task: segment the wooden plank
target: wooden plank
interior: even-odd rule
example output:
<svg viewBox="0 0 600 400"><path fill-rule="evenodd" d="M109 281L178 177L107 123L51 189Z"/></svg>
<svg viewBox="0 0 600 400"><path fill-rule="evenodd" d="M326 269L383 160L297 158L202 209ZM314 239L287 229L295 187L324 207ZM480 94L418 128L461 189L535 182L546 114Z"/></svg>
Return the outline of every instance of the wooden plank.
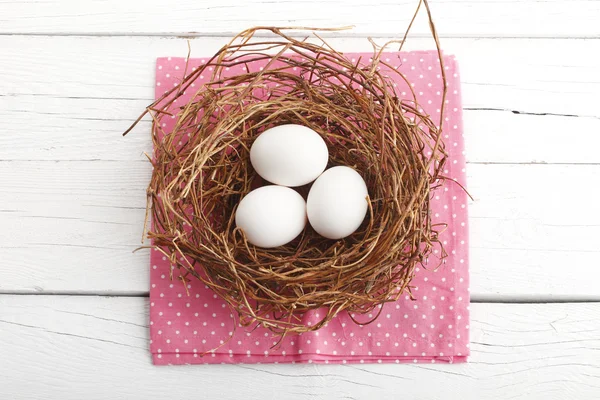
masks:
<svg viewBox="0 0 600 400"><path fill-rule="evenodd" d="M0 291L28 293L35 292L138 294L148 292L148 250L132 253L140 244L145 202L145 186L149 179L150 167L148 162L70 161L51 162L0 161L0 226L5 227L0 247ZM600 190L594 183L600 171L600 165L470 164L467 171L469 188L475 199L470 210L471 240L471 292L474 299L512 300L525 298L548 299L600 299L596 282L599 277L597 239L600 235L600 214L594 212ZM581 195L583 186L587 195Z"/></svg>
<svg viewBox="0 0 600 400"><path fill-rule="evenodd" d="M5 257L0 269L7 271L10 278L1 280L0 290L4 292L52 292L130 294L148 293L148 280L149 252L145 250L133 253L142 244L141 240L145 213L145 189L151 173L149 162L100 162L0 162L0 169L5 171L0 179L2 204L0 215L1 227L19 227L5 232L0 251L1 257Z"/></svg>
<svg viewBox="0 0 600 400"><path fill-rule="evenodd" d="M543 300L600 299L598 290L587 284L586 280L600 277L598 270L598 256L600 252L596 239L600 233L600 214L594 211L600 191L593 182L597 182L600 165L468 165L468 189L476 199L470 209L471 286L474 300L511 299L545 301ZM586 194L582 196L573 195L583 190Z"/></svg>
<svg viewBox="0 0 600 400"><path fill-rule="evenodd" d="M404 31L417 5L417 0L403 2L352 0L303 1L297 0L279 1L225 0L218 3L208 0L183 0L176 3L166 3L159 0L80 2L73 0L54 2L50 0L28 0L24 1L3 1L0 5L0 33L72 34L90 33L101 34L218 34L235 32L257 25L310 26L331 27L356 25L355 32L374 35L399 34ZM462 36L598 36L600 32L597 22L600 17L598 2L581 0L543 1L482 0L478 1L458 0L447 1L431 0L431 6L438 29L443 35ZM421 13L414 30L421 35L429 31L425 21L425 13Z"/></svg>
<svg viewBox="0 0 600 400"><path fill-rule="evenodd" d="M93 160L143 160L143 151L150 151L149 124L147 120L123 140L120 134L152 100L155 57L162 55L186 56L188 43L182 39L135 37L121 38L0 36L0 76L0 118L7 122L0 137L0 160ZM468 162L599 163L600 157L595 149L600 145L600 118L595 99L600 89L597 73L600 68L600 40L445 39L443 43L447 53L456 54L461 66ZM199 38L192 41L192 55L212 54L228 38ZM342 50L370 50L365 38L343 38L330 42ZM431 48L430 40L414 39L407 48Z"/></svg>
<svg viewBox="0 0 600 400"><path fill-rule="evenodd" d="M148 347L148 301L144 298L123 298L60 296L5 296L0 296L0 352L3 356L0 375L7 384L0 386L0 398L27 398L96 399L115 398L144 399L191 398L201 392L204 398L238 399L241 390L249 398L276 399L301 399L312 398L345 399L395 398L400 391L403 397L414 399L453 398L482 400L515 398L547 400L573 398L581 400L596 399L600 388L600 304L471 304L471 363L458 365L313 365L217 365L186 367L152 367Z"/></svg>

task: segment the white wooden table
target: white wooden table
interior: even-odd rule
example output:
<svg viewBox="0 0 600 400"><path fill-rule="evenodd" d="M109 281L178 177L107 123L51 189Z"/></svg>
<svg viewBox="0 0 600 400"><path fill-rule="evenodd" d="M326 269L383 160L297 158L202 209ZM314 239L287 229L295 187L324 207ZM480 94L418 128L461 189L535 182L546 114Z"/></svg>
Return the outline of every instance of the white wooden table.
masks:
<svg viewBox="0 0 600 400"><path fill-rule="evenodd" d="M432 0L432 7L445 51L456 54L462 68L469 188L476 200L471 204L472 358L465 365L267 365L152 367L148 347L148 251L131 252L140 242L149 167L142 153L151 149L148 120L123 139L120 134L153 97L153 65L157 55L187 55L187 39L191 39L193 55L213 54L234 32L254 25L353 26L357 29L332 36L331 43L342 50L368 50L367 35L383 40L401 35L414 8L415 1L313 0L179 0L168 6L166 0L20 0L0 0L0 311L0 399L109 399L216 398L335 399L401 398L424 399L597 399L600 395L600 214L598 207L600 172L600 1ZM408 48L432 48L423 17L418 22Z"/></svg>

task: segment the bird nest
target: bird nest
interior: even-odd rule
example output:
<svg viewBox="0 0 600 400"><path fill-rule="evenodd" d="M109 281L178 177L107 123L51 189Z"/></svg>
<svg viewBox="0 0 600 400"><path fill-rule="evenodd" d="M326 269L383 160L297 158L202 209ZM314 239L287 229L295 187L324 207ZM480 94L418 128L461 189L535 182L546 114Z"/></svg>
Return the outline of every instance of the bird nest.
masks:
<svg viewBox="0 0 600 400"><path fill-rule="evenodd" d="M165 254L172 263L172 278L186 282L197 278L226 301L237 314L242 325L264 326L279 335L317 330L341 312L368 313L408 292L416 267L425 263L433 248L439 246L438 233L443 227L432 225L430 215L430 192L444 180L441 175L446 157L441 136L441 119L435 122L421 111L415 94L400 98L393 84L397 78L407 81L404 75L381 58L384 47L374 46L372 59L353 62L317 36L318 40L294 39L283 28L264 27L245 30L198 68L186 73L180 84L146 109L153 117L153 173L147 193L152 224L147 233L154 247ZM253 142L264 130L282 124L299 124L311 128L322 136L329 148L329 167L339 165L350 166L360 173L368 186L369 210L364 222L356 232L340 241L321 237L309 227L294 241L278 248L264 249L250 244L235 223L236 207L244 196L261 183L250 162L249 153ZM305 323L303 317L308 311L326 307L317 323ZM162 121L176 117L174 129L163 133ZM241 65L247 66L245 73L233 75L225 71ZM176 101L187 91L195 92L184 105ZM210 82L191 86L203 74L211 76ZM443 114L446 81L440 55L444 87L441 105ZM385 76L379 69L382 65L387 65ZM298 189L305 195L309 186Z"/></svg>

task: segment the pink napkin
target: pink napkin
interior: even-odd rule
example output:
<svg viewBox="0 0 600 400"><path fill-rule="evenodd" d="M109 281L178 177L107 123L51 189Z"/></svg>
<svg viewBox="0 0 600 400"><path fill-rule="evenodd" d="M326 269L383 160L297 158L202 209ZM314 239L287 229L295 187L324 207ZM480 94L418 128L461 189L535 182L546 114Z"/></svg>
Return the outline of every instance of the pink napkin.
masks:
<svg viewBox="0 0 600 400"><path fill-rule="evenodd" d="M448 255L444 265L437 270L418 268L412 284L415 301L405 295L397 302L384 305L379 318L370 325L355 325L347 314L340 315L319 331L286 337L280 346L273 348L277 341L270 331L261 328L250 331L237 327L231 311L221 299L205 286L196 281L190 282L186 290L180 281L169 279L170 263L160 252L153 250L151 256L150 324L153 364L254 363L292 363L296 362L333 363L465 362L469 353L469 291L468 260L467 197L458 185L448 182L445 187L434 192L432 202L432 221L449 222L448 228L440 235ZM435 120L439 114L442 86L439 63L436 52L387 53L383 58L403 72L411 83L421 105ZM457 66L454 57L444 56L448 84L444 128L446 145L449 155L445 174L464 184L465 176L460 89ZM157 59L156 82L156 98L177 84L183 75L186 63L185 58L169 58ZM370 53L346 55L353 60L369 59ZM201 59L191 59L187 68L197 67L206 61ZM408 90L405 83L398 79L397 90L404 95ZM166 122L165 131L171 130L174 119ZM319 318L319 310L311 315L316 322ZM231 68L230 74L241 73ZM184 98L177 103L182 104L188 99ZM207 73L201 80L210 78ZM233 331L233 338L227 341Z"/></svg>

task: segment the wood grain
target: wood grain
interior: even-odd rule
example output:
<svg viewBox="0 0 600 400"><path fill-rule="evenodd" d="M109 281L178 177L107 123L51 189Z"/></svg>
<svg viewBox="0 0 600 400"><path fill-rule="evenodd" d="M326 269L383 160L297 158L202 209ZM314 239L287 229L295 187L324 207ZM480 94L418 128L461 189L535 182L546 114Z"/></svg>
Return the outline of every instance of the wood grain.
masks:
<svg viewBox="0 0 600 400"><path fill-rule="evenodd" d="M36 399L40 398L87 399L123 398L132 399L158 399L195 397L235 399L243 392L245 397L267 399L355 399L394 398L401 390L403 397L415 399L452 398L459 399L540 399L594 398L600 389L600 304L472 304L472 354L469 365L355 365L349 366L307 365L220 365L185 367L151 367L148 346L147 298L124 298L61 296L0 296L0 353L4 356L0 368L0 377L8 384L0 385L0 398Z"/></svg>
<svg viewBox="0 0 600 400"><path fill-rule="evenodd" d="M600 303L512 304L471 304L471 362L465 365L372 365L350 366L285 365L224 365L159 368L151 366L148 348L148 305L145 297L105 297L92 294L146 296L148 287L148 251L132 252L140 243L144 211L144 189L151 171L142 152L150 150L147 121L124 139L120 134L152 99L155 57L168 55L185 56L189 37L194 57L213 53L237 31L258 24L321 26L355 25L355 29L324 36L341 51L369 51L366 36L376 36L379 43L403 33L417 1L314 0L258 0L100 1L0 0L0 146L0 378L0 399L215 398L312 399L364 399L405 397L413 399L597 399L600 392ZM531 301L600 300L597 288L600 222L597 209L600 130L597 94L600 90L600 2L584 0L430 0L445 51L456 55L461 66L469 188L476 200L471 206L471 292L475 301ZM421 14L406 49L432 48L427 26ZM88 294L84 296L45 295L49 293Z"/></svg>
<svg viewBox="0 0 600 400"><path fill-rule="evenodd" d="M145 189L150 173L150 164L143 161L0 161L0 195L3 199L0 211L0 226L19 228L4 230L0 252L1 292L15 292L142 294L148 291L148 250L132 253L140 245L145 203ZM597 267L598 249L596 238L600 236L600 214L593 212L600 190L596 185L588 185L588 195L574 199L572 194L580 191L582 182L594 182L600 172L600 165L476 164L468 165L468 186L475 199L470 208L472 297L476 300L514 300L535 298L539 300L569 299L573 300L600 299L596 282L600 273Z"/></svg>
<svg viewBox="0 0 600 400"><path fill-rule="evenodd" d="M119 1L115 0L84 2L73 0L56 2L51 0L28 0L24 1L4 1L0 3L0 33L70 34L145 34L202 35L229 34L256 25L310 26L329 27L356 25L355 33L375 35L398 34L403 33L415 10L417 1L380 1L370 2L365 0L281 1L224 0L217 3L211 0L183 0L173 3L156 0ZM430 0L438 30L444 35L459 36L492 36L569 37L576 36L599 37L600 31L597 22L600 17L600 11L594 1L576 0L563 1L461 0ZM429 32L422 12L413 31L420 34Z"/></svg>
<svg viewBox="0 0 600 400"><path fill-rule="evenodd" d="M0 118L7 122L0 137L0 160L142 160L144 151L150 151L149 122L144 122L124 139L119 135L152 100L155 58L162 55L184 56L188 53L186 40L146 37L111 38L103 37L50 37L0 36L0 76ZM443 44L447 52L457 56L461 68L467 156L469 162L556 163L600 163L600 157L596 149L600 144L600 114L596 105L596 97L600 89L597 73L600 68L600 40L445 39ZM192 55L212 54L227 38L199 38L192 41ZM370 50L365 38L344 38L330 42L342 50ZM414 39L407 48L431 48L430 40Z"/></svg>
<svg viewBox="0 0 600 400"><path fill-rule="evenodd" d="M1 265L0 292L13 292L143 294L147 292L147 251L132 252L140 243L144 211L144 190L150 171L142 152L150 150L147 121L124 139L119 134L152 99L153 65L157 55L187 55L186 40L149 37L49 37L3 36L0 43L7 51L0 55L0 116L11 123L2 127L7 133L0 136L1 225L19 227L6 233L0 251L6 262ZM595 276L597 250L593 240L600 230L597 216L587 210L594 208L597 187L590 185L591 195L576 200L568 193L579 192L582 182L594 181L600 159L596 150L600 142L600 120L593 99L599 87L596 75L599 64L596 40L447 39L447 52L456 54L461 64L464 94L469 187L477 200L471 209L473 298L481 300L550 299L600 299L591 279L581 282L580 276ZM193 39L192 50L201 54L214 52L226 38ZM369 49L366 39L342 38L331 42L342 50ZM416 39L410 43L414 48L427 47L427 40ZM571 93L563 91L576 86L580 89ZM555 163L562 165L521 165Z"/></svg>

